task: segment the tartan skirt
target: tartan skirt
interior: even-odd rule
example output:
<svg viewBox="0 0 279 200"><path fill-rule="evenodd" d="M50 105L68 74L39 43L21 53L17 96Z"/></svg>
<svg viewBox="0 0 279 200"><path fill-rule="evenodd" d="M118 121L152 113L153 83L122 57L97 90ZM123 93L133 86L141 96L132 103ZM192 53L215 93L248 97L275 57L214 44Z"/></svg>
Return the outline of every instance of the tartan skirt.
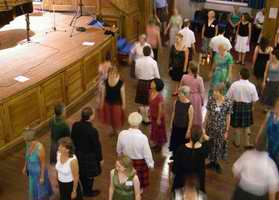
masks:
<svg viewBox="0 0 279 200"><path fill-rule="evenodd" d="M79 173L81 177L86 177L90 178L95 177L101 174L101 168L99 160L98 162L95 155L93 154L85 154L80 152L76 152L77 158L78 158L79 168Z"/></svg>
<svg viewBox="0 0 279 200"><path fill-rule="evenodd" d="M250 127L253 123L253 118L252 103L236 102L234 102L233 105L233 112L231 116L231 126L235 128L245 128Z"/></svg>
<svg viewBox="0 0 279 200"><path fill-rule="evenodd" d="M137 175L139 179L140 183L140 187L142 188L146 188L149 184L149 170L147 165L144 159L140 159L138 160L131 160L133 161L133 165L137 173Z"/></svg>
<svg viewBox="0 0 279 200"><path fill-rule="evenodd" d="M147 105L145 106L149 105L149 96L150 84L152 80L139 80L138 83L136 93L135 102L142 105Z"/></svg>

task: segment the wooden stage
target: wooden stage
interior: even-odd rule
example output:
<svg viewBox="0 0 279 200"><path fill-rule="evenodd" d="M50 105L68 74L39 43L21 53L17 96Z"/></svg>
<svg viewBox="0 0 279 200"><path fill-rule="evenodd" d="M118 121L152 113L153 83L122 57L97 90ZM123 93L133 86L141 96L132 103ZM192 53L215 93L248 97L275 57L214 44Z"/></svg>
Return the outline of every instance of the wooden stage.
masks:
<svg viewBox="0 0 279 200"><path fill-rule="evenodd" d="M8 25L0 29L0 92L0 152L2 152L12 145L22 141L21 135L22 129L32 124L36 126L42 125L52 114L54 104L59 101L64 101L68 108L76 104L95 87L97 76L97 68L99 63L104 59L107 54L115 55L116 49L114 37L105 35L103 30L94 28L87 26L92 17L84 16L78 19L76 26L83 26L87 28L86 32L80 32L74 31L73 37L70 37L72 27L68 26L74 14L68 13L55 13L57 32L52 32L53 20L53 15L47 12L30 16L32 34L31 43L21 43L25 38L25 16L18 17ZM14 78L18 76L26 76L29 80L25 82L18 82ZM82 42L94 42L94 46L84 46Z"/></svg>

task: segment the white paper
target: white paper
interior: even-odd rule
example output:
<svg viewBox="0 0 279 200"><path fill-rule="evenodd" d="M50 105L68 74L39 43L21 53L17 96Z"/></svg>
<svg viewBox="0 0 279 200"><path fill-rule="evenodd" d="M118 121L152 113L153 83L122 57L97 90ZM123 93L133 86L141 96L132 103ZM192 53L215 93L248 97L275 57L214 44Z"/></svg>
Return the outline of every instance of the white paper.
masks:
<svg viewBox="0 0 279 200"><path fill-rule="evenodd" d="M270 8L269 14L269 18L272 19L277 19L278 9L279 8Z"/></svg>
<svg viewBox="0 0 279 200"><path fill-rule="evenodd" d="M30 79L24 76L20 76L22 75L16 77L13 79L19 82L25 82L29 80L30 80Z"/></svg>
<svg viewBox="0 0 279 200"><path fill-rule="evenodd" d="M91 46L95 45L95 42L90 42L86 41L82 43L82 45L87 46Z"/></svg>

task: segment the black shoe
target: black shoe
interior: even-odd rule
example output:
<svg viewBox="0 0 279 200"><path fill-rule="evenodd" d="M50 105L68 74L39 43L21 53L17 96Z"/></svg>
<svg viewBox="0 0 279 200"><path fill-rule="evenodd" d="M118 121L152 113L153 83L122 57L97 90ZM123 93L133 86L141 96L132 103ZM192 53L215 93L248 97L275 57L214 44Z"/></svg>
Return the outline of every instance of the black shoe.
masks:
<svg viewBox="0 0 279 200"><path fill-rule="evenodd" d="M211 163L206 164L206 168L209 169L214 169L215 167L215 163L213 162L209 162Z"/></svg>
<svg viewBox="0 0 279 200"><path fill-rule="evenodd" d="M95 197L99 195L101 193L100 190L93 190L90 192L85 192L83 195L83 196L88 197Z"/></svg>

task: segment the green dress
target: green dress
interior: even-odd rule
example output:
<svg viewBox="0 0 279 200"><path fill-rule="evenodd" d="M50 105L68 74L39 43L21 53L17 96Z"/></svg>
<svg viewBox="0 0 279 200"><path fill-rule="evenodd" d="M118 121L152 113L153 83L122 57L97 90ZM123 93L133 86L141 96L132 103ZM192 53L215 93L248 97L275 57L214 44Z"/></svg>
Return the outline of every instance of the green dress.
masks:
<svg viewBox="0 0 279 200"><path fill-rule="evenodd" d="M216 53L214 57L214 62L216 66L215 70L213 74L210 86L209 95L210 97L212 94L212 88L215 86L220 84L221 83L227 84L229 80L228 81L229 75L229 68L232 63L233 65L233 58L232 56L228 51L223 58L221 57L219 53ZM226 88L225 91L226 93L226 90L229 88Z"/></svg>
<svg viewBox="0 0 279 200"><path fill-rule="evenodd" d="M114 170L113 178L112 179L114 187L113 200L134 200L135 198L134 187L133 183L133 179L135 175L135 174L132 175L128 177L128 179L123 183L121 183L120 184L118 175L117 170Z"/></svg>

